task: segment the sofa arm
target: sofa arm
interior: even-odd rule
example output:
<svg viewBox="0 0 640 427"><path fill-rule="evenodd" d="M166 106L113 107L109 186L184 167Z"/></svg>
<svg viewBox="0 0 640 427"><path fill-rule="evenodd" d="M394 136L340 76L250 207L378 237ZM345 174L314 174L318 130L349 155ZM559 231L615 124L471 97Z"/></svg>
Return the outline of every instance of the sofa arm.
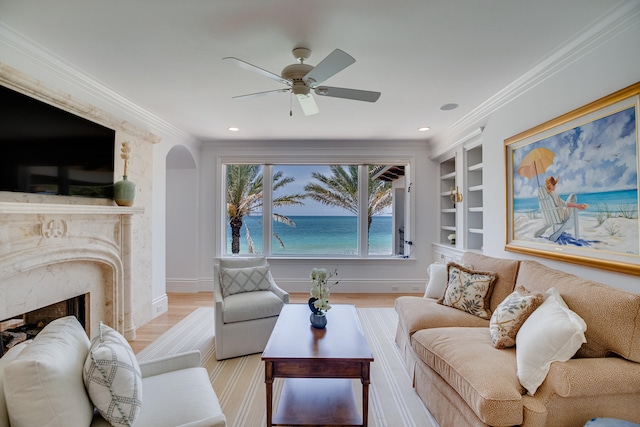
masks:
<svg viewBox="0 0 640 427"><path fill-rule="evenodd" d="M177 427L226 427L226 417L221 414L216 416L197 421L184 424Z"/></svg>
<svg viewBox="0 0 640 427"><path fill-rule="evenodd" d="M201 366L200 352L196 350L191 351L174 355L143 362L140 363L140 367L142 376L144 378L161 374L173 371Z"/></svg>
<svg viewBox="0 0 640 427"><path fill-rule="evenodd" d="M566 362L555 362L551 364L550 370L539 391L541 395L555 393L563 397L581 397L622 394L639 394L640 386L640 364L617 357L607 357L605 358L589 358L571 359Z"/></svg>

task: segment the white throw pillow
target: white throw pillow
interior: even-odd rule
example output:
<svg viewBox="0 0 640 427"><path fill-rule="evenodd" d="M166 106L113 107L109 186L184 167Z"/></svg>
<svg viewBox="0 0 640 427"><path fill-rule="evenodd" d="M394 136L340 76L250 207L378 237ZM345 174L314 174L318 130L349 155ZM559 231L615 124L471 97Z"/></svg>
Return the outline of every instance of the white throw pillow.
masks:
<svg viewBox="0 0 640 427"><path fill-rule="evenodd" d="M5 369L4 390L11 427L32 427L87 426L91 423L94 407L87 394L82 381L82 369L88 353L90 343L85 331L74 315L54 320L48 324L20 354Z"/></svg>
<svg viewBox="0 0 640 427"><path fill-rule="evenodd" d="M101 322L98 335L93 338L90 350L85 362L83 374L84 383L90 398L102 417L115 427L127 427L132 425L140 412L142 401L142 381L140 367L131 346L121 334Z"/></svg>
<svg viewBox="0 0 640 427"><path fill-rule="evenodd" d="M545 300L526 320L516 335L517 375L522 386L527 390L528 394L533 395L546 378L552 362L557 361L563 362L573 357L582 344L586 342L585 333L587 326L583 319L568 308L558 291L554 288L550 288L545 294Z"/></svg>
<svg viewBox="0 0 640 427"><path fill-rule="evenodd" d="M429 280L427 284L424 296L426 298L438 299L443 297L448 282L447 279L447 265L442 263L433 263L428 268Z"/></svg>
<svg viewBox="0 0 640 427"><path fill-rule="evenodd" d="M241 268L220 268L220 278L223 296L225 297L232 295L247 292L270 290L271 286L269 279L269 265L264 266L260 266Z"/></svg>

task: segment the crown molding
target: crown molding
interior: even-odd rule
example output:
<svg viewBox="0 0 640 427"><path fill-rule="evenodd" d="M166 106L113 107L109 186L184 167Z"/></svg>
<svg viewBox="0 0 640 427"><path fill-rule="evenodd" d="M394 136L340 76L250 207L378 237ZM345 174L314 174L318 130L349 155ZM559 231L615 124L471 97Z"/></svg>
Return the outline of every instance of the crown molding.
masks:
<svg viewBox="0 0 640 427"><path fill-rule="evenodd" d="M83 72L42 46L36 43L4 23L0 21L0 51L3 57L14 56L18 57L25 68L40 70L46 77L61 81L92 99L97 99L104 104L103 108L114 114L127 116L140 126L150 127L154 132L172 136L180 140L195 141L195 138L156 115L151 113L120 94L111 89L97 79ZM38 81L44 80L41 76L37 76Z"/></svg>
<svg viewBox="0 0 640 427"><path fill-rule="evenodd" d="M537 65L483 103L442 132L445 135L460 135L472 128L484 125L484 121L493 113L575 62L595 49L636 23L640 18L640 3L636 0L627 0L609 12L587 27L588 29L561 46ZM441 154L442 148L437 152Z"/></svg>

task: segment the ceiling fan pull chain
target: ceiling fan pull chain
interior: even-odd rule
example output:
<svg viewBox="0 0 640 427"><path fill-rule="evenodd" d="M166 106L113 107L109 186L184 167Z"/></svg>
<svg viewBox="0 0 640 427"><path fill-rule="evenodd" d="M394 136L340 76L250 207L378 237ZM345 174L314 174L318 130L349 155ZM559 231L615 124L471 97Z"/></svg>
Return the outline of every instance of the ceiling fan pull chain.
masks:
<svg viewBox="0 0 640 427"><path fill-rule="evenodd" d="M292 96L293 96L292 92L290 92L290 117L292 117Z"/></svg>

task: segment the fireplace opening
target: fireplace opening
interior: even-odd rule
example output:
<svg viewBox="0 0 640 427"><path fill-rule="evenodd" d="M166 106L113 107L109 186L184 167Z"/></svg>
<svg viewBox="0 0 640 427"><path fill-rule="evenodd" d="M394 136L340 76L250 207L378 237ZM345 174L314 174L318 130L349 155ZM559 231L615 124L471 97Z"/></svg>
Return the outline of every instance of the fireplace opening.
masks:
<svg viewBox="0 0 640 427"><path fill-rule="evenodd" d="M11 317L0 322L0 358L11 348L20 343L33 338L49 323L54 320L63 317L71 315L75 316L86 331L88 305L89 301L88 294L84 294L46 306L24 314Z"/></svg>

